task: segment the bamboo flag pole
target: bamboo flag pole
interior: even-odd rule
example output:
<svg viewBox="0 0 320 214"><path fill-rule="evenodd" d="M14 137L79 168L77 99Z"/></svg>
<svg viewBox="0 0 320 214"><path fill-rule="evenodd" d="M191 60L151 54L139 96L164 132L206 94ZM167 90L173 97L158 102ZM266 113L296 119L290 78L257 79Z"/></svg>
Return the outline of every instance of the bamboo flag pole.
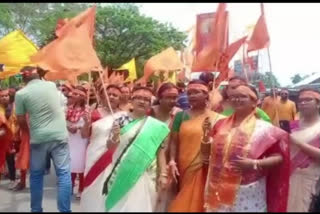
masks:
<svg viewBox="0 0 320 214"><path fill-rule="evenodd" d="M243 45L243 71L245 75L245 77L248 83L249 83L248 75L247 74L246 70L245 55L245 45Z"/></svg>
<svg viewBox="0 0 320 214"><path fill-rule="evenodd" d="M97 108L100 104L100 98L97 92L95 87L91 87L93 88L93 91L97 101Z"/></svg>
<svg viewBox="0 0 320 214"><path fill-rule="evenodd" d="M273 74L272 71L272 66L270 52L269 47L267 47L268 57L270 73L269 79L270 78L271 87L273 95L273 96L276 100L276 102L278 101L277 100L275 89L275 84L273 80L272 79ZM278 105L276 103L275 107L276 114L276 118L275 118L276 120L274 125L278 126L278 127L280 126L279 115Z"/></svg>
<svg viewBox="0 0 320 214"><path fill-rule="evenodd" d="M216 79L216 75L218 67L218 61L215 66L215 71L214 69L215 74L214 72L214 78L212 90L213 90L214 87L215 89Z"/></svg>
<svg viewBox="0 0 320 214"><path fill-rule="evenodd" d="M259 74L259 60L260 52L258 49L257 56L257 61L256 68L256 72ZM255 81L260 81L260 75L257 76L259 77L255 78L254 82Z"/></svg>
<svg viewBox="0 0 320 214"><path fill-rule="evenodd" d="M110 101L107 91L106 87L104 83L103 77L101 73L101 71L97 72L99 73L99 76L101 80L103 89L104 91L105 96L107 100L107 103L111 113L111 114L114 119L114 114Z"/></svg>
<svg viewBox="0 0 320 214"><path fill-rule="evenodd" d="M91 77L92 72L90 71L88 75L89 88L88 89L87 104L89 107L90 103L90 95L91 91L92 79L92 75Z"/></svg>

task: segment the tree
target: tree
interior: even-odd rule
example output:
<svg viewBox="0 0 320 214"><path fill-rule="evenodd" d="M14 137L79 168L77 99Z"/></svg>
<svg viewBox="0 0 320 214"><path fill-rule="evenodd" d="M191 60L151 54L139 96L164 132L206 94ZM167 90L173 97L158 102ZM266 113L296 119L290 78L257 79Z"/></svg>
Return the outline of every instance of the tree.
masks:
<svg viewBox="0 0 320 214"><path fill-rule="evenodd" d="M306 75L302 77L301 76L300 74L295 74L292 78L291 76L291 80L293 84L295 84L299 82L300 82L310 76L308 75Z"/></svg>
<svg viewBox="0 0 320 214"><path fill-rule="evenodd" d="M99 5L96 20L96 49L101 61L104 66L108 65L113 68L117 68L134 57L136 58L136 63L138 76L142 76L143 70L143 65L145 64L146 60L168 47L171 46L177 50L180 50L184 45L183 41L187 38L185 34L177 30L169 24L158 23L158 21L140 14L139 7L133 4L113 4L103 7Z"/></svg>
<svg viewBox="0 0 320 214"><path fill-rule="evenodd" d="M56 24L57 20L62 18L71 17L75 15L86 8L88 4L79 3L75 4L59 3L14 3L16 4L8 3L0 3L0 37L4 36L10 32L20 28L29 38L39 46L42 46L54 38L54 31Z"/></svg>
<svg viewBox="0 0 320 214"><path fill-rule="evenodd" d="M184 42L186 35L174 28L171 24L165 23L161 23L158 21L140 14L139 8L136 4L120 3L103 5L98 3L96 19L95 48L103 66L107 65L112 68L117 68L134 57L136 58L136 63L138 76L142 76L143 72L143 67L147 59L167 48L171 46L177 50L181 50L184 46ZM87 3L17 3L13 4L7 3L0 3L0 37L18 28L25 32L26 35L40 47L55 39L55 28L58 20L64 18L70 18L92 5Z"/></svg>
<svg viewBox="0 0 320 214"><path fill-rule="evenodd" d="M263 81L266 88L279 87L280 87L280 85L277 79L272 72L268 72L262 73L257 72L253 74L252 79L253 84L257 87L258 87L259 81Z"/></svg>

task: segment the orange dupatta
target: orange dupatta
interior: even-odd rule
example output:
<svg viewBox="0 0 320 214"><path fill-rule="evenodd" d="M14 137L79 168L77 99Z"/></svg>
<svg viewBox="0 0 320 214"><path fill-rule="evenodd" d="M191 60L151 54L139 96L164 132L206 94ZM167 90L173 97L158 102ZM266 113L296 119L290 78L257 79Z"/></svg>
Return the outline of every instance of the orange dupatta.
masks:
<svg viewBox="0 0 320 214"><path fill-rule="evenodd" d="M235 115L223 120L216 134L214 132L214 140L212 148L209 169L208 180L206 185L205 200L205 208L209 208L211 210L215 210L219 209L220 205L232 205L235 200L237 191L241 183L242 177L240 173L237 173L231 170L230 162L235 159L237 159L237 156L246 157L248 156L250 149L250 139L254 130L256 122L255 111L252 112L240 125L235 131L234 133L230 132L231 129L235 120Z"/></svg>

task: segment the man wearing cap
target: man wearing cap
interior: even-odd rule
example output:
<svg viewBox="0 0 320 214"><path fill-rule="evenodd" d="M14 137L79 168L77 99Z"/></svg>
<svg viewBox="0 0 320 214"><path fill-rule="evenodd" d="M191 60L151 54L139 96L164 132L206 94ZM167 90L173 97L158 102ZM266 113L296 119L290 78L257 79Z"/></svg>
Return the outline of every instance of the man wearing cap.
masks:
<svg viewBox="0 0 320 214"><path fill-rule="evenodd" d="M55 84L51 82L40 80L36 67L26 66L21 69L21 73L26 86L17 92L15 96L16 112L20 128L28 130L28 126L26 120L26 115L29 115L29 123L31 151L30 164L30 181L31 203L31 212L42 212L43 184L43 179L46 167L46 159L51 158L54 164L58 182L57 204L59 212L71 212L70 206L71 192L70 156L69 151L69 147L67 143L68 135L64 113L61 106L58 90Z"/></svg>

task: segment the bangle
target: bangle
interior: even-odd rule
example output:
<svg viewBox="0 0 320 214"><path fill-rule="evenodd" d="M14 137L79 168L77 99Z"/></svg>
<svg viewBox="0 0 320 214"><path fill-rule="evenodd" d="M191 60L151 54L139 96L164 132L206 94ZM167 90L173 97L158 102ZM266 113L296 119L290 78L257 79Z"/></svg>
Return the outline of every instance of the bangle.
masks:
<svg viewBox="0 0 320 214"><path fill-rule="evenodd" d="M256 170L261 170L261 167L259 166L260 164L259 165L260 161L256 159L252 162L255 163L253 165L253 169Z"/></svg>
<svg viewBox="0 0 320 214"><path fill-rule="evenodd" d="M167 173L162 173L160 174L162 177L166 177L167 179L168 175Z"/></svg>
<svg viewBox="0 0 320 214"><path fill-rule="evenodd" d="M203 164L208 165L209 163L209 159L203 159L202 162Z"/></svg>
<svg viewBox="0 0 320 214"><path fill-rule="evenodd" d="M175 165L177 165L175 161L173 160L171 160L168 165L170 166Z"/></svg>
<svg viewBox="0 0 320 214"><path fill-rule="evenodd" d="M202 137L201 143L204 144L209 144L213 143L213 138L211 137L210 136L209 141L204 141Z"/></svg>
<svg viewBox="0 0 320 214"><path fill-rule="evenodd" d="M261 161L259 160L257 160L257 166L258 170L262 170L262 168L260 164L261 164Z"/></svg>

